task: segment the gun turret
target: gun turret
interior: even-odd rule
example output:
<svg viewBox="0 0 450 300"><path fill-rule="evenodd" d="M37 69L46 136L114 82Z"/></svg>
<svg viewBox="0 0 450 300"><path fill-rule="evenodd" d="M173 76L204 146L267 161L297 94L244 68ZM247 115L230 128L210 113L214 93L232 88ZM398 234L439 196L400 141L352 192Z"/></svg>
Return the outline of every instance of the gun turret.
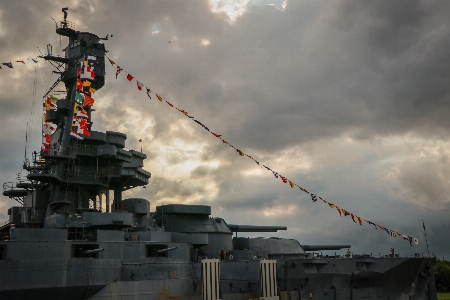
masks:
<svg viewBox="0 0 450 300"><path fill-rule="evenodd" d="M249 225L245 225L227 224L228 228L233 232L276 232L279 230L287 230L287 226L261 226Z"/></svg>
<svg viewBox="0 0 450 300"><path fill-rule="evenodd" d="M352 246L348 245L301 245L302 249L306 251L316 251L335 250L340 250L344 248L349 248Z"/></svg>

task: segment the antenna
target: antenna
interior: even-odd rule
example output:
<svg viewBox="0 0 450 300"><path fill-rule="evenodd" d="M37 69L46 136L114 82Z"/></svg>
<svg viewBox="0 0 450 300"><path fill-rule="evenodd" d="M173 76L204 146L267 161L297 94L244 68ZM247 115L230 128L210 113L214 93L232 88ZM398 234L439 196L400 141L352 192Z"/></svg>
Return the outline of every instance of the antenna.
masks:
<svg viewBox="0 0 450 300"><path fill-rule="evenodd" d="M422 218L424 232L425 236L426 244L427 248L428 256L430 256L430 252L429 251L427 238L426 233L426 228L423 220Z"/></svg>
<svg viewBox="0 0 450 300"><path fill-rule="evenodd" d="M68 11L67 13L68 7L64 7L66 8L62 8L62 11L64 14L63 28L67 28L67 20L66 20L68 15Z"/></svg>
<svg viewBox="0 0 450 300"><path fill-rule="evenodd" d="M41 53L41 57L43 57L43 54L39 48L38 46L37 48L40 53Z"/></svg>
<svg viewBox="0 0 450 300"><path fill-rule="evenodd" d="M51 44L47 44L47 51L49 56L52 55L52 45Z"/></svg>
<svg viewBox="0 0 450 300"><path fill-rule="evenodd" d="M161 205L162 216L161 217L161 226L163 229L164 224L163 226L163 205Z"/></svg>

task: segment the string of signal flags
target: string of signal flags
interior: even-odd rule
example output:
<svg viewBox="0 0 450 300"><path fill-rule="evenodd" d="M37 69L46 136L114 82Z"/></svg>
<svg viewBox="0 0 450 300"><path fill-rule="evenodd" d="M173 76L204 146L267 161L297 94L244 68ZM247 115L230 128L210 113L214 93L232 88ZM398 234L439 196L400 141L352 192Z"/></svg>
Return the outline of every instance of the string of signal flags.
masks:
<svg viewBox="0 0 450 300"><path fill-rule="evenodd" d="M225 145L227 145L235 150L237 154L243 157L246 157L252 160L259 166L266 169L272 173L276 179L280 179L283 183L287 184L292 188L298 187L300 191L310 195L312 202L316 202L319 200L326 204L332 209L336 209L340 216L343 217L349 216L355 224L363 225L363 221L369 225L371 225L376 229L384 231L392 237L401 237L410 243L410 245L419 243L417 238L392 230L361 217L347 210L342 208L335 204L309 191L285 177L269 167L229 143L219 134L212 131L206 125L189 114L188 111L179 108L173 104L166 100L163 100L162 96L153 91L117 64L106 55L112 67L116 66L116 80L121 73L127 73L126 79L131 82L136 81L137 90L145 90L149 98L152 99L153 93L159 101L164 102L172 108L180 112L217 138ZM13 69L13 62L7 62L5 63L1 63L0 70L2 65ZM25 60L16 60L14 63L25 64ZM28 59L35 63L38 63L37 57L35 58Z"/></svg>
<svg viewBox="0 0 450 300"><path fill-rule="evenodd" d="M306 194L310 195L312 202L316 202L319 200L326 204L333 209L335 208L341 217L349 216L355 224L363 225L363 221L369 225L371 225L375 228L385 232L392 237L401 237L410 243L410 245L419 243L417 238L392 230L352 213L321 197L309 191L285 177L269 167L229 143L219 134L212 131L204 124L189 114L188 111L179 108L173 104L166 100L163 100L162 96L153 91L117 64L106 55L112 67L116 66L116 80L122 72L127 74L126 77L129 82L136 81L137 90L146 90L148 98L152 99L152 95L153 93L160 102L166 102L166 104L172 108L177 110L206 130L215 137L221 140L224 145L227 145L232 148L241 156L246 157L254 161L259 166L264 168L273 173L274 177L281 180L283 183L288 184L292 188L296 187Z"/></svg>
<svg viewBox="0 0 450 300"><path fill-rule="evenodd" d="M13 67L13 62L16 63L22 64L26 64L25 61L25 60L24 60L18 60L9 62L1 63L0 65L0 69L2 69L6 66L8 68L12 69ZM34 63L38 63L38 59L36 58L28 58L30 59L26 59L26 60L30 60ZM4 66L3 68L1 67Z"/></svg>

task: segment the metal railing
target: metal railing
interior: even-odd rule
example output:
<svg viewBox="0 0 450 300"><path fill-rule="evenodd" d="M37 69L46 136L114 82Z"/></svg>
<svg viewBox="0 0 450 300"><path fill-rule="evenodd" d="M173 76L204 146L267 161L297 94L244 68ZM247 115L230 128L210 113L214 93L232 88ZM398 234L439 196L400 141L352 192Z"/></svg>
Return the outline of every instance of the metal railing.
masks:
<svg viewBox="0 0 450 300"><path fill-rule="evenodd" d="M75 30L75 24L72 22L65 20L63 21L58 22L60 23L56 23L56 29L63 28L69 28Z"/></svg>

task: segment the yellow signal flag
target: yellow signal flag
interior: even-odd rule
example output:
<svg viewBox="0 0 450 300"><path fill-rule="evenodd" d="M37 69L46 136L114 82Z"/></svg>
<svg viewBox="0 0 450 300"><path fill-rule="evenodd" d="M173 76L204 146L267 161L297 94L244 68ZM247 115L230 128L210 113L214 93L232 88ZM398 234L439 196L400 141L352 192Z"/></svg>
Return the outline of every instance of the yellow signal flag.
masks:
<svg viewBox="0 0 450 300"><path fill-rule="evenodd" d="M114 66L115 62L113 61L108 57L107 57L112 66Z"/></svg>
<svg viewBox="0 0 450 300"><path fill-rule="evenodd" d="M309 195L309 192L305 189L301 187L298 185L296 186L300 187L298 188L304 192L308 193Z"/></svg>

